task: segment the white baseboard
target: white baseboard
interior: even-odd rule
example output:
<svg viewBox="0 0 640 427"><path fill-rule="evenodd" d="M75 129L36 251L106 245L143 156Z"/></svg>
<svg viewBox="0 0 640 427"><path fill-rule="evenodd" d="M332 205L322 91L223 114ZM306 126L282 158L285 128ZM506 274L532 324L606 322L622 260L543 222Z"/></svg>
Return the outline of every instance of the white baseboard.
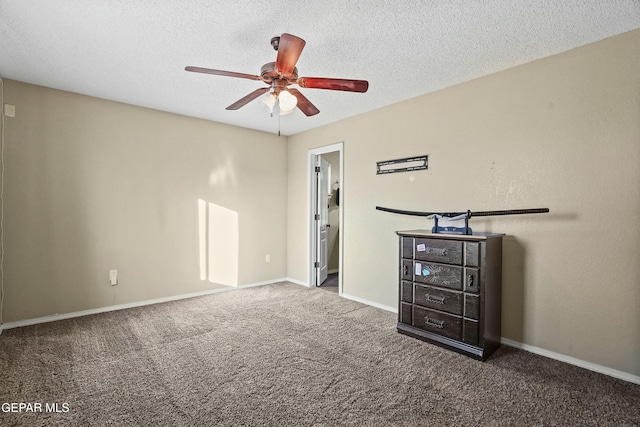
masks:
<svg viewBox="0 0 640 427"><path fill-rule="evenodd" d="M384 305L379 303L350 295L343 292L341 296L347 299L362 303L368 305L388 311L392 312L397 314L398 310L397 307L393 307Z"/></svg>
<svg viewBox="0 0 640 427"><path fill-rule="evenodd" d="M307 287L310 287L308 283L306 282L305 282L290 278L286 278L282 280L286 281L291 282L291 283Z"/></svg>
<svg viewBox="0 0 640 427"><path fill-rule="evenodd" d="M511 340L503 337L501 339L501 343L508 346L520 349L536 354L563 362L590 370L596 372L637 384L640 384L640 377L632 374L610 368L558 353L534 346Z"/></svg>
<svg viewBox="0 0 640 427"><path fill-rule="evenodd" d="M332 270L328 270L327 273L328 274L338 273L339 271L339 269L330 269Z"/></svg>
<svg viewBox="0 0 640 427"><path fill-rule="evenodd" d="M0 335L3 330L67 319L125 309L155 304L202 296L217 293L253 287L282 282L291 280L286 278L278 279L222 288L172 296L134 302L85 310L76 312L58 314L36 318L5 323L0 325Z"/></svg>

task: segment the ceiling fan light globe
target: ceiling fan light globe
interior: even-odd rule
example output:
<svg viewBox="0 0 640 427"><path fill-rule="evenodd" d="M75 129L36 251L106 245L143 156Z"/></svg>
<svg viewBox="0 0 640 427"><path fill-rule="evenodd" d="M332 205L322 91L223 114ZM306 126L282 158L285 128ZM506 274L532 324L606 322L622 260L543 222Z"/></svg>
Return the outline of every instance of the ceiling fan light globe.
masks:
<svg viewBox="0 0 640 427"><path fill-rule="evenodd" d="M278 114L281 116L291 114L294 110L296 108L293 108L286 110L282 108L278 108Z"/></svg>
<svg viewBox="0 0 640 427"><path fill-rule="evenodd" d="M269 109L271 113L273 113L273 109L276 103L277 99L277 97L272 93L267 93L265 97L263 97L262 101Z"/></svg>
<svg viewBox="0 0 640 427"><path fill-rule="evenodd" d="M281 115L290 113L296 107L297 103L297 98L288 91L285 90L280 92L278 96L279 100L279 107Z"/></svg>

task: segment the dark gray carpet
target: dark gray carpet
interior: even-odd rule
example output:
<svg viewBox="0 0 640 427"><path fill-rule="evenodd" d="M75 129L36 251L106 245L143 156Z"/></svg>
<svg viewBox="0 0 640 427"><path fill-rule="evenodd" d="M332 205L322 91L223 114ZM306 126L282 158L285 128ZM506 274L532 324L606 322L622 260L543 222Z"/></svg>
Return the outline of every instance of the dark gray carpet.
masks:
<svg viewBox="0 0 640 427"><path fill-rule="evenodd" d="M339 293L339 277L338 273L330 273L332 274L328 274L327 278L319 287L319 289L326 290L337 293Z"/></svg>
<svg viewBox="0 0 640 427"><path fill-rule="evenodd" d="M396 333L396 315L339 297L333 293L286 283L238 290L197 298L9 330L0 335L0 402L69 403L68 413L0 413L0 425L143 426L274 426L420 426L640 426L640 386L504 346L485 364Z"/></svg>
<svg viewBox="0 0 640 427"><path fill-rule="evenodd" d="M327 275L327 279L321 284L321 287L337 287L339 284L339 273L331 273Z"/></svg>

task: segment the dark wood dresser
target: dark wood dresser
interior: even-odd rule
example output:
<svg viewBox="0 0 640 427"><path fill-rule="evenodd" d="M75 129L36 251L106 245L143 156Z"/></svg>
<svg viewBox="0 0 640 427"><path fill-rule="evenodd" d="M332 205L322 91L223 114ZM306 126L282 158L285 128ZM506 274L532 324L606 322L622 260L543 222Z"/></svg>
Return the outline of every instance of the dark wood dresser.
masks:
<svg viewBox="0 0 640 427"><path fill-rule="evenodd" d="M500 345L501 325L502 234L476 234L472 235L436 234L426 230L397 231L400 240L398 332L450 349L480 360L486 360Z"/></svg>

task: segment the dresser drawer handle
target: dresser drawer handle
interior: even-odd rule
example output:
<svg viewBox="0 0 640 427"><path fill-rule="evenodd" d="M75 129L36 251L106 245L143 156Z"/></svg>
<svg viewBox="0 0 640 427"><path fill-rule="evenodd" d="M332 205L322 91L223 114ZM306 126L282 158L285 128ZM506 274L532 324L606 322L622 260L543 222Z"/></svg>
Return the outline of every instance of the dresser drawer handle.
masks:
<svg viewBox="0 0 640 427"><path fill-rule="evenodd" d="M407 276L408 274L408 267L405 263L405 265L403 265L403 276Z"/></svg>
<svg viewBox="0 0 640 427"><path fill-rule="evenodd" d="M467 282L469 287L473 287L474 281L474 276L472 275L468 275L467 278Z"/></svg>
<svg viewBox="0 0 640 427"><path fill-rule="evenodd" d="M440 304L444 305L445 303L445 298L444 296L438 297L439 296L434 296L427 294L426 295L426 301L432 303Z"/></svg>
<svg viewBox="0 0 640 427"><path fill-rule="evenodd" d="M426 317L425 318L425 323L428 325L433 326L437 328L442 329L444 328L444 321L441 321L430 318L428 316Z"/></svg>

